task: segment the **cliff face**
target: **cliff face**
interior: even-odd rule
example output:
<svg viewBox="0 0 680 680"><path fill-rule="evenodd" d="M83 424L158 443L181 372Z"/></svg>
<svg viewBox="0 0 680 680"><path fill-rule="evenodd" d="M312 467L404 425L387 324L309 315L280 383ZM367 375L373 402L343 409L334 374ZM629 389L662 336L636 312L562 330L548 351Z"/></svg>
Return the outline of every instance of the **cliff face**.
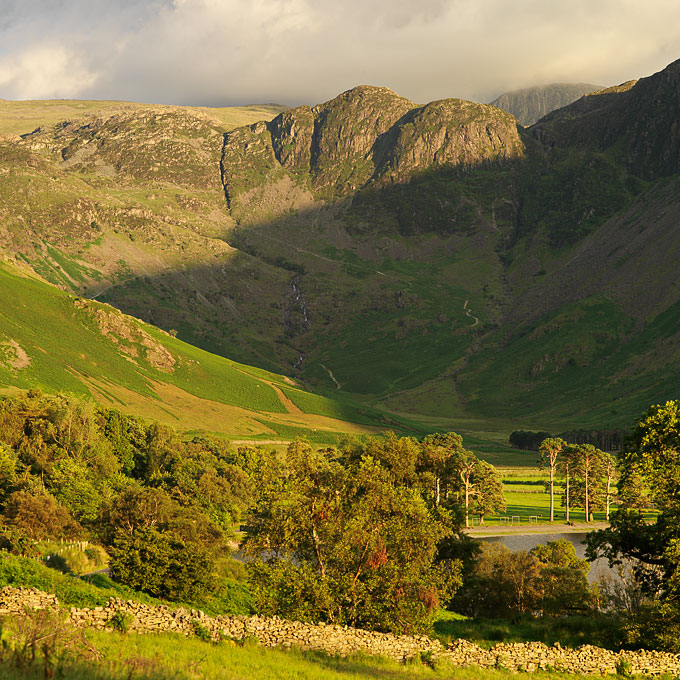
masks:
<svg viewBox="0 0 680 680"><path fill-rule="evenodd" d="M255 201L261 201L263 194L271 195L271 186L278 184L286 194L279 196L280 209L290 207L291 196L307 194L317 199L333 199L345 196L370 184L406 180L420 171L446 166L470 167L493 161L504 161L523 156L524 148L514 117L493 107L454 99L443 100L419 107L385 88L361 86L348 91L330 101L313 108L301 107L282 113L272 121L238 129L226 135L222 161L222 178L229 203L237 218L251 212ZM291 192L291 183L297 189Z"/></svg>
<svg viewBox="0 0 680 680"><path fill-rule="evenodd" d="M313 187L328 196L336 192L342 195L358 188L370 180L378 169L381 159L378 142L415 104L397 95L388 89L362 86L348 91L328 102L314 108L315 132L312 143Z"/></svg>
<svg viewBox="0 0 680 680"><path fill-rule="evenodd" d="M568 105L587 94L602 89L598 86L582 83L555 83L549 85L529 88L503 93L490 104L510 113L514 116L525 126L529 126L553 111Z"/></svg>

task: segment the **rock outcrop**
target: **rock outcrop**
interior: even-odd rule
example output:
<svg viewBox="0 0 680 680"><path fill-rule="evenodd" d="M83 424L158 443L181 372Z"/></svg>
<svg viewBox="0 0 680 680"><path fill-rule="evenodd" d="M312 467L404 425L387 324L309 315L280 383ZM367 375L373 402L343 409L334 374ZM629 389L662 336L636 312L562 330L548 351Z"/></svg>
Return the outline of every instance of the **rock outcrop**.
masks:
<svg viewBox="0 0 680 680"><path fill-rule="evenodd" d="M489 162L503 162L523 155L524 147L514 117L492 106L453 99L439 101L420 107L386 88L362 86L348 91L330 101L312 108L304 106L284 112L269 122L240 128L226 134L221 166L225 194L233 215L238 218L252 213L268 191L280 184L279 214L291 208L291 186L315 199L333 200L350 194L370 184L407 180L416 173L443 167L469 167ZM284 177L290 180L287 185L281 184Z"/></svg>

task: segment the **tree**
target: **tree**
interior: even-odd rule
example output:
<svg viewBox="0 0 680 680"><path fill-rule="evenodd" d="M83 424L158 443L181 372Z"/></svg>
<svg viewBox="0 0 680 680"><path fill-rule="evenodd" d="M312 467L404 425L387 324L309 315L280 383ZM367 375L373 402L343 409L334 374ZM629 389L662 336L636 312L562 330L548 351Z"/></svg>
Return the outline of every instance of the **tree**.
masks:
<svg viewBox="0 0 680 680"><path fill-rule="evenodd" d="M606 480L605 491L605 507L606 521L610 521L610 511L612 495L612 484L615 480L617 472L617 461L610 453L606 452L603 454L601 462Z"/></svg>
<svg viewBox="0 0 680 680"><path fill-rule="evenodd" d="M502 480L495 467L486 461L478 460L473 471L471 482L473 487L472 506L473 511L479 513L480 517L480 524L484 524L484 516L491 513L497 513L505 510L506 504Z"/></svg>
<svg viewBox="0 0 680 680"><path fill-rule="evenodd" d="M571 446L571 468L576 482L573 491L574 504L584 507L586 522L591 522L593 518L593 512L597 509L602 509L604 505L602 498L602 482L604 453L590 444Z"/></svg>
<svg viewBox="0 0 680 680"><path fill-rule="evenodd" d="M105 504L101 512L100 525L101 535L111 557L110 566L112 577L120 582L153 595L167 598L195 600L203 596L211 589L215 579L215 557L227 549L221 530L196 508L179 506L164 490L156 488L130 487Z"/></svg>
<svg viewBox="0 0 680 680"><path fill-rule="evenodd" d="M186 540L176 533L152 528L138 530L131 535L120 532L108 549L111 558L110 565L111 576L114 580L157 597L178 601L198 601L211 591L215 579L213 559L208 548L196 542Z"/></svg>
<svg viewBox="0 0 680 680"><path fill-rule="evenodd" d="M637 460L632 459L631 454L624 452L620 457L619 471L618 490L618 494L621 506L628 509L642 510L652 508L654 503L651 489L641 465Z"/></svg>
<svg viewBox="0 0 680 680"><path fill-rule="evenodd" d="M4 502L5 498L13 491L14 491L18 476L18 460L14 451L0 441L0 504Z"/></svg>
<svg viewBox="0 0 680 680"><path fill-rule="evenodd" d="M587 580L589 566L587 561L576 556L573 545L564 539L537 546L530 551L518 550L513 552L500 543L484 543L472 576L455 601L463 613L474 616L506 617L515 614L537 614L557 616L578 612L582 613L590 608L592 599Z"/></svg>
<svg viewBox="0 0 680 680"><path fill-rule="evenodd" d="M21 530L30 538L34 540L39 540L59 538L71 538L77 536L82 529L73 519L67 510L57 502L56 498L45 492L35 492L25 489L12 493L8 500L3 514L7 524Z"/></svg>
<svg viewBox="0 0 680 680"><path fill-rule="evenodd" d="M60 503L67 508L78 521L85 524L92 523L97 519L99 508L104 498L105 485L96 485L84 464L69 458L60 461L53 466L48 478L46 485Z"/></svg>
<svg viewBox="0 0 680 680"><path fill-rule="evenodd" d="M539 447L540 461L542 468L547 468L549 475L550 507L550 523L554 522L554 476L560 455L567 443L560 438L546 438L541 443Z"/></svg>
<svg viewBox="0 0 680 680"><path fill-rule="evenodd" d="M540 597L539 582L540 564L537 558L526 551L512 551L500 543L484 543L475 568L473 577L469 579L460 599L461 607L466 614L473 616L503 617L532 612L537 608Z"/></svg>
<svg viewBox="0 0 680 680"><path fill-rule="evenodd" d="M465 527L469 529L469 516L471 495L473 491L473 475L476 467L479 461L472 452L464 449L457 450L451 461L451 466L455 476L459 483L459 493L462 497L464 510L465 522Z"/></svg>
<svg viewBox="0 0 680 680"><path fill-rule="evenodd" d="M370 447L381 459L365 454L358 460L351 454L343 466L334 450L315 451L304 442L292 442L286 457L287 476L271 480L260 492L257 510L250 519L245 549L255 559L248 565L252 588L263 612L343 623L374 629L401 631L426 630L439 603L447 601L459 583L459 564L434 564L438 543L450 533L446 510L430 509L417 488L405 486L403 482L410 478L406 468L391 458L393 451L411 447L410 442L396 442L388 439L382 452L375 441Z"/></svg>
<svg viewBox="0 0 680 680"><path fill-rule="evenodd" d="M560 459L558 462L558 468L564 475L564 493L562 499L562 504L565 508L565 519L566 523L570 523L571 491L571 484L576 466L577 450L577 445L568 445L563 448Z"/></svg>
<svg viewBox="0 0 680 680"><path fill-rule="evenodd" d="M574 546L571 542L564 539L559 539L543 545L538 545L530 550L531 554L538 559L540 566L539 584L540 588L540 607L544 615L552 615L556 616L573 613L582 613L588 610L592 604L592 595L590 591L587 578L589 570L588 560L577 557Z"/></svg>
<svg viewBox="0 0 680 680"><path fill-rule="evenodd" d="M659 510L656 520L650 523L643 516L637 494L623 494L622 501L634 500L630 507L624 505L612 514L610 527L588 536L588 559L607 557L613 566L628 558L634 560L634 572L644 591L654 599L629 626L629 643L665 648L671 651L680 651L680 533L680 403L671 400L663 405L655 405L642 415L627 441L626 450L620 459L622 484L629 487L631 480L640 479L642 487L649 490L649 497Z"/></svg>
<svg viewBox="0 0 680 680"><path fill-rule="evenodd" d="M650 485L655 502L662 510L675 512L680 505L680 401L669 401L663 406L658 405L651 408L633 430L630 439L631 453L627 460L629 464L635 462L639 464L640 470Z"/></svg>
<svg viewBox="0 0 680 680"><path fill-rule="evenodd" d="M437 433L426 436L421 443L418 461L418 470L423 474L431 479L432 495L435 506L440 505L442 490L447 494L451 483L451 477L455 472L457 456L464 450L462 444L462 437L453 431L445 434Z"/></svg>

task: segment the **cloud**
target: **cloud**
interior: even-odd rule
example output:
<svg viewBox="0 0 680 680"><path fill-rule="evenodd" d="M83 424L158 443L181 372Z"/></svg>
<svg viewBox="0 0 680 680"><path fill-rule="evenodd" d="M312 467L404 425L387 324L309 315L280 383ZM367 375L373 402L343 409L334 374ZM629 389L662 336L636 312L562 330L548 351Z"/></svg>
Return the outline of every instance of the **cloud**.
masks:
<svg viewBox="0 0 680 680"><path fill-rule="evenodd" d="M5 94L5 98L20 99L30 99L56 97L76 97L93 86L97 80L98 74L88 70L78 56L59 46L38 46L10 56L0 59L0 88Z"/></svg>
<svg viewBox="0 0 680 680"><path fill-rule="evenodd" d="M321 102L356 84L367 83L387 86L419 103L451 96L487 101L504 90L557 81L588 82L604 86L652 73L680 56L680 4L675 0L648 0L644 4L630 0L560 0L419 0L252 0L27 0L3 0L0 17L0 97L63 97L111 98L168 103L223 104L275 101L292 104ZM56 55L43 77L35 61L46 44Z"/></svg>

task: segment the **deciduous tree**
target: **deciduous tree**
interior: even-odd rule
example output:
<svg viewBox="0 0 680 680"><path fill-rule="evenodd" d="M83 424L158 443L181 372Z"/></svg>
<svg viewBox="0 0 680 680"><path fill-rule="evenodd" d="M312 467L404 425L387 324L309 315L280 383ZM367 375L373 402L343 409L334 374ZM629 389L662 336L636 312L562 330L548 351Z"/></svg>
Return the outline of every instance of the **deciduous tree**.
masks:
<svg viewBox="0 0 680 680"><path fill-rule="evenodd" d="M549 521L554 523L554 476L557 469L560 455L566 446L566 442L560 438L546 438L541 443L539 447L540 461L541 467L547 469L549 474L550 512Z"/></svg>

